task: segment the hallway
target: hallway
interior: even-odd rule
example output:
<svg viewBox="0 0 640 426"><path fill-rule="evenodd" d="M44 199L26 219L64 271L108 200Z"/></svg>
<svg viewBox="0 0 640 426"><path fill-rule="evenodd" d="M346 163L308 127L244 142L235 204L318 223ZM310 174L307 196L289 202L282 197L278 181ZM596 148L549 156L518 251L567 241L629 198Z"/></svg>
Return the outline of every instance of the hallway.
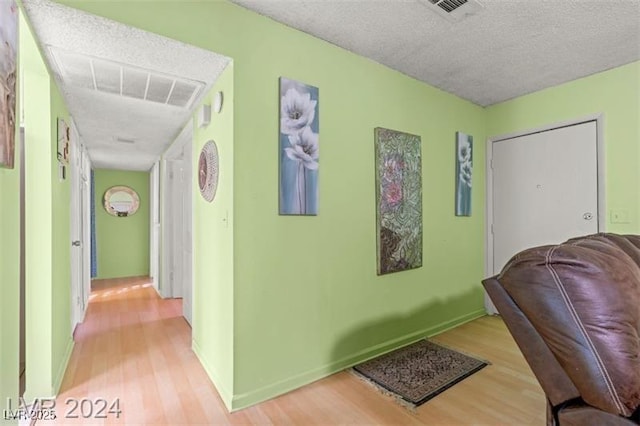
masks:
<svg viewBox="0 0 640 426"><path fill-rule="evenodd" d="M97 280L92 283L93 289L85 320L77 329L75 336L76 343L56 403L57 424L163 424L228 423L228 415L212 384L191 349L191 330L181 313L181 299L160 299L147 277L121 279ZM69 397L79 401L86 398L93 402L93 415L83 419L79 406L73 413L75 402L65 403ZM119 400L120 416L108 412L115 400ZM99 398L107 401L107 408L102 414L106 418L97 418L97 411L103 407L104 402L96 403ZM85 414L89 412L90 404L85 402ZM78 419L64 418L68 415L79 415Z"/></svg>

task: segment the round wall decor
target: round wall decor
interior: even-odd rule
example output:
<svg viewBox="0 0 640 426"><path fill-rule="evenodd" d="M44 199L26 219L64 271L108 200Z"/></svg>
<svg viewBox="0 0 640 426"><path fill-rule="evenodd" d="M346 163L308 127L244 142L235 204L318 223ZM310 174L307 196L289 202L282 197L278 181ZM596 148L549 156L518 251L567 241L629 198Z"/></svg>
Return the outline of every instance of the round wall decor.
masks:
<svg viewBox="0 0 640 426"><path fill-rule="evenodd" d="M215 197L218 184L219 166L219 162L217 146L213 140L209 140L203 147L200 154L198 168L198 181L201 194L206 201L212 202Z"/></svg>
<svg viewBox="0 0 640 426"><path fill-rule="evenodd" d="M105 193L103 197L103 205L106 211L111 215L121 217L126 217L134 214L138 210L140 203L140 198L136 191L127 186L119 185L110 187Z"/></svg>

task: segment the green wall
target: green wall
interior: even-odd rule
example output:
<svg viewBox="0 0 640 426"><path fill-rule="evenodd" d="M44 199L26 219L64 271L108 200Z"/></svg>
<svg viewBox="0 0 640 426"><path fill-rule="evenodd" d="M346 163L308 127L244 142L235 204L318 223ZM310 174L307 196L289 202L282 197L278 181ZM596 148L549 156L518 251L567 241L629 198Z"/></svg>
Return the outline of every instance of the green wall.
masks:
<svg viewBox="0 0 640 426"><path fill-rule="evenodd" d="M51 323L52 331L52 361L53 387L54 393L60 387L73 345L71 325L71 223L70 219L71 181L70 167L66 167L66 180L59 180L58 161L56 156L57 150L57 119L62 118L69 124L70 117L61 94L54 80L50 79L51 110L50 135L52 153L50 157L51 165L52 211L51 219L52 225L52 319Z"/></svg>
<svg viewBox="0 0 640 426"><path fill-rule="evenodd" d="M11 398L15 401L18 395L19 343L19 285L20 272L19 267L20 228L19 205L19 154L16 148L16 167L12 169L0 169L0 291L3 295L0 299L0 413L6 406L7 398ZM16 141L18 141L18 133L16 133ZM4 422L0 417L0 423Z"/></svg>
<svg viewBox="0 0 640 426"><path fill-rule="evenodd" d="M233 408L239 408L289 390L426 335L431 335L485 313L480 282L483 272L483 184L474 186L472 218L454 217L455 131L464 131L482 142L486 136L483 109L354 54L239 8L230 8L226 15L242 26L244 35L233 53L236 85L235 168L235 389ZM422 136L423 210L423 268L379 277L376 272L374 128L380 126ZM320 127L319 217L278 217L278 79L281 75L319 87ZM483 143L475 144L475 182L483 182Z"/></svg>
<svg viewBox="0 0 640 426"><path fill-rule="evenodd" d="M27 381L25 397L30 400L36 397L51 396L57 392L72 349L70 291L71 284L70 261L71 252L70 223L70 179L61 180L58 173L57 148L57 118L69 119L69 115L61 96L43 61L37 46L26 24L21 22L20 35L21 68L24 79L24 102L26 174L26 354Z"/></svg>
<svg viewBox="0 0 640 426"><path fill-rule="evenodd" d="M149 191L150 179L148 172L96 169L94 173L95 187L95 209L97 256L97 278L110 278L140 276L145 276L149 274L149 243L150 221ZM105 193L111 186L124 185L133 188L138 194L140 198L139 210L133 215L126 217L116 217L107 213L103 207L102 200Z"/></svg>
<svg viewBox="0 0 640 426"><path fill-rule="evenodd" d="M212 113L213 117L209 126L203 129L194 126L193 151L193 164L197 165L201 149L207 141L214 140L218 149L219 157L219 184L214 201L208 204L200 194L196 172L193 176L193 265L194 292L193 297L193 348L207 371L214 381L226 405L231 405L233 393L233 343L234 303L233 284L234 274L233 211L234 151L233 141L234 105L233 65L229 64L203 102L211 105L215 93L221 90L224 94L224 105L220 114Z"/></svg>
<svg viewBox="0 0 640 426"><path fill-rule="evenodd" d="M606 231L621 233L640 233L640 61L501 103L487 108L487 135L494 136L535 128L563 121L576 119L590 115L603 114L604 122L605 169L606 180L605 185L607 222ZM629 223L611 223L611 210L620 210L627 211L629 215Z"/></svg>
<svg viewBox="0 0 640 426"><path fill-rule="evenodd" d="M214 376L223 393L232 393L231 407L236 409L286 391L378 353L476 317L484 312L480 281L483 271L483 142L476 145L472 218L454 217L454 134L459 130L473 135L477 141L485 140L485 110L370 61L226 2L157 2L152 9L144 2L108 2L64 1L76 7L229 56L234 59L233 190L233 282L216 283L209 279L203 286L223 285L217 292L233 295L233 321L224 315L225 336L233 333L233 365L226 356L211 357L219 366L209 368L210 373L233 367L233 382ZM373 131L377 125L421 135L423 144L424 266L414 271L376 277L374 158ZM281 75L319 86L321 134L320 213L317 217L278 217L278 79ZM203 331L196 342L201 348L209 338L231 340ZM210 326L198 316L197 312L193 330ZM214 253L218 240L204 242L207 251Z"/></svg>
<svg viewBox="0 0 640 426"><path fill-rule="evenodd" d="M20 212L19 208L20 172L19 127L16 125L15 169L0 168L0 295L0 355L0 414L6 407L6 402L9 397L15 402L18 394L19 346L19 296L20 274ZM16 115L20 111L21 96L17 96L16 105ZM18 66L20 70L23 55L18 51ZM19 71L16 87L19 91L21 75ZM0 415L0 424L10 424L3 419Z"/></svg>

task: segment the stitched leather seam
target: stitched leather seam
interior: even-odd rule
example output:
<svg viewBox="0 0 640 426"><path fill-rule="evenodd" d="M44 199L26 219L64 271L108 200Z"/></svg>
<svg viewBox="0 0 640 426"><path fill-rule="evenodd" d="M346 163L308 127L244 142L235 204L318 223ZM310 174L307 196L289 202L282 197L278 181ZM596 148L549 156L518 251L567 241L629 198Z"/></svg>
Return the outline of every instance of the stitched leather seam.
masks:
<svg viewBox="0 0 640 426"><path fill-rule="evenodd" d="M517 253L511 260L503 269L497 278L498 280L502 278L504 275L517 260L519 260L520 256L520 253Z"/></svg>
<svg viewBox="0 0 640 426"><path fill-rule="evenodd" d="M545 265L552 276L557 287L560 292L564 302L568 309L574 321L588 345L596 360L596 364L600 372L609 391L611 398L621 413L627 413L614 387L611 379L593 343L589 337L584 326L577 313L557 273L550 264L550 259L557 246L553 246L547 253L545 261Z"/></svg>

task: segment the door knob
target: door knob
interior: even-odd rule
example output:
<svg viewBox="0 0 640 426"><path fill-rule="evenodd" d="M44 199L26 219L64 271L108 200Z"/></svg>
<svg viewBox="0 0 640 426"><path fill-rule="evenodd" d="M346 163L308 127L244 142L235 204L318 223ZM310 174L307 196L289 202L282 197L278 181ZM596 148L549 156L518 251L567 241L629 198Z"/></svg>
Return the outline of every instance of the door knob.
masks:
<svg viewBox="0 0 640 426"><path fill-rule="evenodd" d="M72 246L74 246L79 247L81 244L82 243L78 240L72 242Z"/></svg>
<svg viewBox="0 0 640 426"><path fill-rule="evenodd" d="M583 214L583 219L587 220L591 220L593 217L592 213L588 212Z"/></svg>

